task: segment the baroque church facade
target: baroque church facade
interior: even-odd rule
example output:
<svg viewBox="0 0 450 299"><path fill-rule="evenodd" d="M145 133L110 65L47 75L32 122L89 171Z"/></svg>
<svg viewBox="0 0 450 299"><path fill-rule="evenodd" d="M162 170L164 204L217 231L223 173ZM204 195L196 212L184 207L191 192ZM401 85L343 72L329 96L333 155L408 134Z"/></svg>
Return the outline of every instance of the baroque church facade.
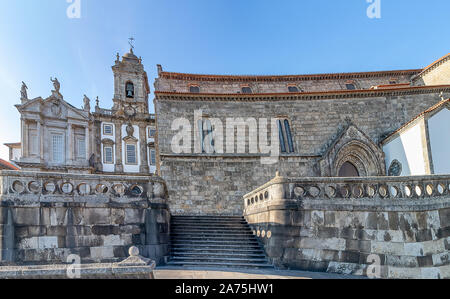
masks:
<svg viewBox="0 0 450 299"><path fill-rule="evenodd" d="M450 55L445 56L426 68L407 70L307 75L260 76L207 75L167 72L158 64L158 76L155 80L155 114L150 114L148 105L150 86L142 61L131 51L117 59L112 69L114 76L114 95L112 109L100 108L98 102L92 112L89 98L85 96L83 109L75 108L63 99L58 79L52 79L54 89L48 98L28 99L25 83L22 88L21 104L16 106L21 115L21 156L14 161L23 170L71 173L93 173L123 175L158 175L167 182L170 211L176 215L242 215L242 196L269 181L277 171L288 177L337 177L427 175L450 172L447 155L450 146L441 133L448 135L449 104L446 98L450 92ZM277 161L270 164L261 163L261 159L267 156L260 144L254 148L250 141L263 139L279 147ZM173 140L180 131L172 125L180 119L188 120L190 139L180 141L184 150L177 152L173 151ZM229 131L235 138L231 143L218 135ZM230 119L240 120L230 124ZM260 119L269 119L261 124Z"/></svg>
<svg viewBox="0 0 450 299"><path fill-rule="evenodd" d="M68 103L60 92L60 84L57 78L51 79L54 86L51 96L43 98L28 99L26 84L22 86L21 104L15 105L21 116L21 157L14 162L25 171L42 171L47 172L125 174L134 174L147 175L157 173L156 162L155 139L156 133L155 116L149 113L148 102L150 91L147 75L144 69L141 59L134 55L132 49L120 59L119 54L112 69L114 76L114 92L113 105L111 109L101 109L97 98L95 109L91 111L90 99L85 95L83 108L79 109ZM15 149L9 144L11 151Z"/></svg>

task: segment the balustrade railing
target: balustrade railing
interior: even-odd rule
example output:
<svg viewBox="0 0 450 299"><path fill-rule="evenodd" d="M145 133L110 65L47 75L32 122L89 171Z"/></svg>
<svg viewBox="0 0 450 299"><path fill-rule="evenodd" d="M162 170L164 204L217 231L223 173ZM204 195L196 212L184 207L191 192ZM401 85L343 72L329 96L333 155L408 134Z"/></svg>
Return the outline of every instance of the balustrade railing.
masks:
<svg viewBox="0 0 450 299"><path fill-rule="evenodd" d="M355 178L285 178L277 175L273 180L244 196L245 208L256 207L274 201L295 201L304 199L317 200L340 200L363 199L369 200L378 199L382 200L423 199L447 196L450 192L450 175L415 176L409 177L377 177Z"/></svg>

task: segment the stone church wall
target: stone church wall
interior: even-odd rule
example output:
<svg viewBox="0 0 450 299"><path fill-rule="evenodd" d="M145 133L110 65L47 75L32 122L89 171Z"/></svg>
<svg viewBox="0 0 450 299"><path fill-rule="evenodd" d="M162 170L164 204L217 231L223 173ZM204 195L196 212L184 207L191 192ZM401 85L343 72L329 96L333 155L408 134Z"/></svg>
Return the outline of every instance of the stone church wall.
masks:
<svg viewBox="0 0 450 299"><path fill-rule="evenodd" d="M450 203L450 176L428 176L422 177L342 179L340 178L288 178L277 177L267 184L244 196L245 206L245 216L260 241L265 247L266 252L275 265L282 268L370 276L374 278L450 278Z"/></svg>
<svg viewBox="0 0 450 299"><path fill-rule="evenodd" d="M266 183L279 169L284 175L314 177L322 176L319 161L341 132L348 118L377 145L383 136L397 129L412 118L440 100L439 94L440 90L420 91L397 95L391 93L381 96L346 98L315 99L311 96L298 97L247 97L241 96L231 97L197 96L156 94L155 107L157 116L158 143L161 165L160 176L167 182L170 195L169 201L174 214L224 214L241 215L243 207L240 199L244 193ZM172 139L178 131L172 130L174 119L187 118L194 129L194 113L197 109L210 118L219 118L225 127L227 118L265 118L269 119L280 117L287 118L291 123L295 153L282 155L280 162L272 165L261 165L260 154L248 154L248 146L245 154L174 154L171 147ZM193 136L191 150L194 150Z"/></svg>
<svg viewBox="0 0 450 299"><path fill-rule="evenodd" d="M30 264L49 263L66 263L69 255L75 254L80 257L82 263L99 262L114 262L122 260L127 256L128 248L134 245L139 248L142 255L161 263L168 252L170 214L166 203L167 195L164 182L156 177L133 177L47 173L9 172L0 172L0 263Z"/></svg>

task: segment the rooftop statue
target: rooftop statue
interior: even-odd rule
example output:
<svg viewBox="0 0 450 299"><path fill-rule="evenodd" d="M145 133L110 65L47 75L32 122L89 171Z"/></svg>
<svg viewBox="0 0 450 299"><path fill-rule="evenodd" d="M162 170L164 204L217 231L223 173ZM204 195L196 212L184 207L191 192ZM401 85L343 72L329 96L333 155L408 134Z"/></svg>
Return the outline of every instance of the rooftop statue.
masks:
<svg viewBox="0 0 450 299"><path fill-rule="evenodd" d="M28 100L27 90L28 88L26 84L22 81L21 94L21 100L24 101Z"/></svg>
<svg viewBox="0 0 450 299"><path fill-rule="evenodd" d="M53 82L54 90L57 93L61 92L60 91L60 83L56 77L55 77L54 81L52 77L49 79Z"/></svg>
<svg viewBox="0 0 450 299"><path fill-rule="evenodd" d="M84 104L83 109L86 111L90 111L90 100L85 94L84 96L83 102Z"/></svg>

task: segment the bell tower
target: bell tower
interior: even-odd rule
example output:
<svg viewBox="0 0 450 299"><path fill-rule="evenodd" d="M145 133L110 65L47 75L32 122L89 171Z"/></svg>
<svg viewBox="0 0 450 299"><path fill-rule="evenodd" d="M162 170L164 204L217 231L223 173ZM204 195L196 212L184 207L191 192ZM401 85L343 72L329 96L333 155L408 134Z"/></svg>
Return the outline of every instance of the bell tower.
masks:
<svg viewBox="0 0 450 299"><path fill-rule="evenodd" d="M134 46L130 42L130 52L122 56L121 60L118 53L115 64L112 68L114 75L114 96L113 101L114 105L112 109L114 111L119 111L130 117L140 114L148 114L148 98L150 91L147 74L142 63L142 59L137 57L133 52ZM135 39L129 39L132 41Z"/></svg>

